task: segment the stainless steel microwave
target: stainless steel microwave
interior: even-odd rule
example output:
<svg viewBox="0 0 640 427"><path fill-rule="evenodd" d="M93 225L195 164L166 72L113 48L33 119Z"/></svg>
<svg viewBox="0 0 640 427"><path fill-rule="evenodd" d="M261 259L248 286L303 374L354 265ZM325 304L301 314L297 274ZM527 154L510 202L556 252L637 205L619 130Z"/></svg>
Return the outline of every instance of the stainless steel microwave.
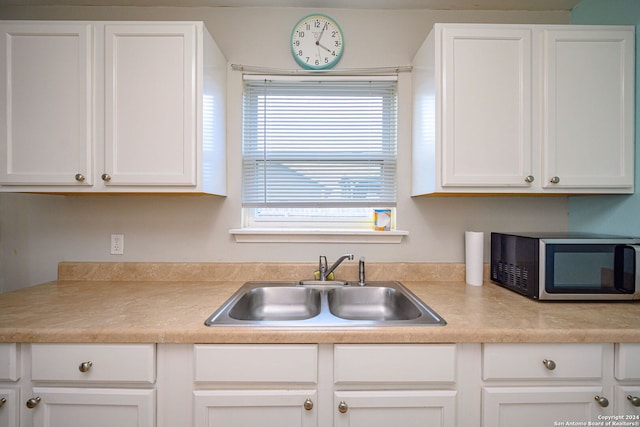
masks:
<svg viewBox="0 0 640 427"><path fill-rule="evenodd" d="M492 232L491 237L491 254L490 275L492 282L536 300L640 300L640 238L571 233L559 234L548 234L523 233L513 234Z"/></svg>

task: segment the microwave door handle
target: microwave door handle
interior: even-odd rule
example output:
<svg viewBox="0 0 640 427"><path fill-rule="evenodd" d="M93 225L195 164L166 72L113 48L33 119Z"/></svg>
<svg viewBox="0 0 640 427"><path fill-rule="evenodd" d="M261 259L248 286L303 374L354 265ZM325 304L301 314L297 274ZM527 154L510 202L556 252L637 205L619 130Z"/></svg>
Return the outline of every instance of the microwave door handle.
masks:
<svg viewBox="0 0 640 427"><path fill-rule="evenodd" d="M631 245L634 250L635 254L634 276L635 278L634 283L634 287L633 292L635 296L634 299L640 298L640 288L639 290L640 284L640 245Z"/></svg>
<svg viewBox="0 0 640 427"><path fill-rule="evenodd" d="M639 285L640 287L640 245L620 245L615 247L614 254L614 287L621 292L629 294L631 293L640 294ZM631 257L633 264L631 266L633 283L629 286L624 286L629 279L625 280L625 271L627 271L627 265L625 265L625 251L629 250L633 250L633 256Z"/></svg>

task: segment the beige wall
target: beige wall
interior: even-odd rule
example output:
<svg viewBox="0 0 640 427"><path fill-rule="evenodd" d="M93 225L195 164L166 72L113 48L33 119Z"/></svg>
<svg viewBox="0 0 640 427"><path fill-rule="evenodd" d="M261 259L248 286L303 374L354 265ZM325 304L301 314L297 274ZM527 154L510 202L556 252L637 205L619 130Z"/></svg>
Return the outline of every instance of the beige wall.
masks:
<svg viewBox="0 0 640 427"><path fill-rule="evenodd" d="M240 226L240 140L241 74L230 70L228 81L228 197L84 196L80 197L10 194L0 194L0 292L55 279L58 261L177 261L198 262L251 261L274 262L314 262L320 254L327 255L330 261L347 251L374 261L439 262L462 262L464 255L463 230L567 230L567 201L564 197L542 198L476 197L410 198L411 74L401 73L399 95L399 184L397 226L411 233L400 245L292 244L236 244L227 231ZM0 7L0 19L75 20L203 20L230 63L295 69L295 63L289 54L288 40L292 26L303 15L317 11L329 14L339 22L345 34L346 48L340 66L350 68L407 65L435 22L554 23L569 23L569 14L565 12L532 12L320 9L286 8L187 8L63 7ZM125 256L109 255L110 233L125 233Z"/></svg>

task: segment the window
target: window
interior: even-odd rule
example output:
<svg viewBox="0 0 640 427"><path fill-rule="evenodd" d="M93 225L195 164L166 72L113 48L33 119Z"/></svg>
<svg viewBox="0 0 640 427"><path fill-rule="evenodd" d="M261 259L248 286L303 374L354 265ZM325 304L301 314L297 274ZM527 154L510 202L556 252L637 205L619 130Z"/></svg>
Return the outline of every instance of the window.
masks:
<svg viewBox="0 0 640 427"><path fill-rule="evenodd" d="M387 76L370 79L343 77L276 77L245 76L243 102L243 189L242 200L245 220L244 225L262 227L271 222L280 227L284 221L316 227L323 224L355 228L371 227L372 208L394 208L396 203L396 159L397 109L396 78Z"/></svg>

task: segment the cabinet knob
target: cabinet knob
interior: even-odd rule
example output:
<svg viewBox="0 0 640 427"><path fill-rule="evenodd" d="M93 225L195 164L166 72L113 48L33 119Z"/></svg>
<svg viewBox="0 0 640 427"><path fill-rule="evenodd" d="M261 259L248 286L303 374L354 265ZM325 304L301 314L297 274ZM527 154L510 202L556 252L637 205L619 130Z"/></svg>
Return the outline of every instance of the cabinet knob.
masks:
<svg viewBox="0 0 640 427"><path fill-rule="evenodd" d="M309 411L313 409L313 403L311 399L309 398L308 397L305 401L303 406L305 410Z"/></svg>
<svg viewBox="0 0 640 427"><path fill-rule="evenodd" d="M92 362L90 361L85 361L87 362L82 362L79 366L79 371L84 373L89 371L90 370L92 366Z"/></svg>
<svg viewBox="0 0 640 427"><path fill-rule="evenodd" d="M560 178L556 176L555 176L550 179L550 181L551 183L556 184L560 182Z"/></svg>
<svg viewBox="0 0 640 427"><path fill-rule="evenodd" d="M338 410L339 412L344 414L345 413L348 411L348 406L344 401L340 401L339 405L338 406Z"/></svg>
<svg viewBox="0 0 640 427"><path fill-rule="evenodd" d="M41 399L40 397L33 397L35 398L30 398L26 403L27 408L32 409L34 408L40 403Z"/></svg>
<svg viewBox="0 0 640 427"><path fill-rule="evenodd" d="M530 183L534 182L535 178L533 175L527 175L529 176L525 177L525 182Z"/></svg>
<svg viewBox="0 0 640 427"><path fill-rule="evenodd" d="M75 180L79 182L84 182L85 180L85 176L83 174L79 173L78 172L75 176Z"/></svg>
<svg viewBox="0 0 640 427"><path fill-rule="evenodd" d="M640 397L636 396L628 395L627 398L633 406L638 407L640 407Z"/></svg>
<svg viewBox="0 0 640 427"><path fill-rule="evenodd" d="M608 399L604 397L600 396L595 396L595 398L594 398L599 405L604 408L608 407L609 403Z"/></svg>
<svg viewBox="0 0 640 427"><path fill-rule="evenodd" d="M547 369L549 370L553 370L556 368L556 364L553 360L545 359L542 362Z"/></svg>
<svg viewBox="0 0 640 427"><path fill-rule="evenodd" d="M2 407L6 402L6 398L2 397L4 398L0 398L0 407Z"/></svg>
<svg viewBox="0 0 640 427"><path fill-rule="evenodd" d="M105 173L104 172L101 176L101 179L106 182L109 182L111 180L111 176L109 174Z"/></svg>

